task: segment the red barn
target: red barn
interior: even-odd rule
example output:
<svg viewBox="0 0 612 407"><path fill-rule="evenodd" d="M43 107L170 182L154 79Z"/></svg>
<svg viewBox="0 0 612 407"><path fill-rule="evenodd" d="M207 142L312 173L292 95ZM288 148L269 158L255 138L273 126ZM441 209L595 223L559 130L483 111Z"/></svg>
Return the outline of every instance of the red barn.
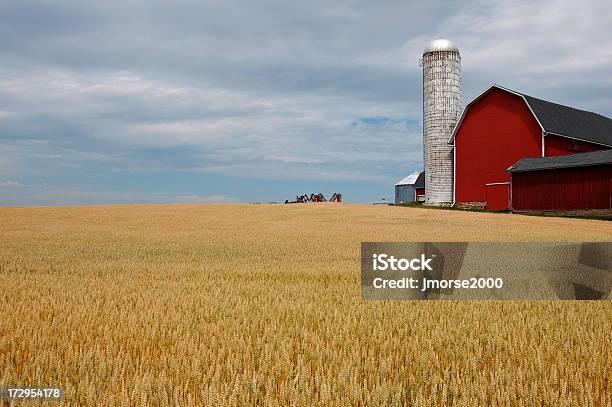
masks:
<svg viewBox="0 0 612 407"><path fill-rule="evenodd" d="M567 211L601 209L612 209L612 149L569 155L522 159L508 169L512 176L512 208L516 211L540 211L555 210Z"/></svg>
<svg viewBox="0 0 612 407"><path fill-rule="evenodd" d="M549 102L516 92L499 86L493 85L467 105L451 136L449 143L454 145L454 202L459 204L481 206L491 209L507 209L511 207L511 174L506 170L522 158L557 156L612 148L612 120L600 115Z"/></svg>

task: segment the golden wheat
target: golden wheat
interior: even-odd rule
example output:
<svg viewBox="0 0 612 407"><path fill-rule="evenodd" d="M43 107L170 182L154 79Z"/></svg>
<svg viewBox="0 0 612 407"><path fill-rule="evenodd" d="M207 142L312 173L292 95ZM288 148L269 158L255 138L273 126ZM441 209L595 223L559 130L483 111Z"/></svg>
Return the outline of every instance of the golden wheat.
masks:
<svg viewBox="0 0 612 407"><path fill-rule="evenodd" d="M612 307L610 302L389 302L361 301L359 287L359 241L526 241L611 240L611 222L373 206L309 204L303 205L162 205L0 209L0 386L57 385L66 388L65 402L47 405L179 406L312 406L386 405L445 406L612 406Z"/></svg>

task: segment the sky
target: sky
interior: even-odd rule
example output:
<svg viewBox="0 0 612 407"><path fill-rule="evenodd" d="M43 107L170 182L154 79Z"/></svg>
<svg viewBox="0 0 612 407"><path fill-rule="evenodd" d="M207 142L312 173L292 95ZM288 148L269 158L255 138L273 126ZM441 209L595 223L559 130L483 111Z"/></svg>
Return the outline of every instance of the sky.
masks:
<svg viewBox="0 0 612 407"><path fill-rule="evenodd" d="M422 82L419 60L423 49L432 38L449 38L459 46L462 56L464 105L494 82L533 96L612 117L612 9L606 1L422 1L274 1L136 0L110 1L58 0L36 1L22 0L0 2L0 205L37 205L162 202L280 202L305 193L342 193L346 202L373 202L393 199L393 184L422 166Z"/></svg>

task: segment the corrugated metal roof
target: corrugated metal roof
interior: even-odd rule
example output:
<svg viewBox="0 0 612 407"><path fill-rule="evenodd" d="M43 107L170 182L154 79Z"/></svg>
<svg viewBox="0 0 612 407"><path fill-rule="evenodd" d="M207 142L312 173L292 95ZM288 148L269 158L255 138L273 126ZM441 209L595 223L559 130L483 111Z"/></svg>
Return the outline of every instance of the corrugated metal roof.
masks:
<svg viewBox="0 0 612 407"><path fill-rule="evenodd" d="M520 172L540 170L546 170L563 168L578 167L601 165L612 164L612 149L598 151L550 157L526 158L522 159L517 162L507 170L511 172Z"/></svg>
<svg viewBox="0 0 612 407"><path fill-rule="evenodd" d="M419 174L419 172L414 172L401 180L395 184L396 186L403 185L412 185L417 181Z"/></svg>

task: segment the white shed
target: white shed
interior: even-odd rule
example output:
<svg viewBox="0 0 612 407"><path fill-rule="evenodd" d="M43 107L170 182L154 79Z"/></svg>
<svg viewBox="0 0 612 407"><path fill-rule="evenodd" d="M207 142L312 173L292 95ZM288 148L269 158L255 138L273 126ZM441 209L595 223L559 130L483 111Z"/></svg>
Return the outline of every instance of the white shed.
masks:
<svg viewBox="0 0 612 407"><path fill-rule="evenodd" d="M414 172L401 180L395 184L395 204L415 202L416 200L416 192L414 186L418 179L421 172Z"/></svg>

